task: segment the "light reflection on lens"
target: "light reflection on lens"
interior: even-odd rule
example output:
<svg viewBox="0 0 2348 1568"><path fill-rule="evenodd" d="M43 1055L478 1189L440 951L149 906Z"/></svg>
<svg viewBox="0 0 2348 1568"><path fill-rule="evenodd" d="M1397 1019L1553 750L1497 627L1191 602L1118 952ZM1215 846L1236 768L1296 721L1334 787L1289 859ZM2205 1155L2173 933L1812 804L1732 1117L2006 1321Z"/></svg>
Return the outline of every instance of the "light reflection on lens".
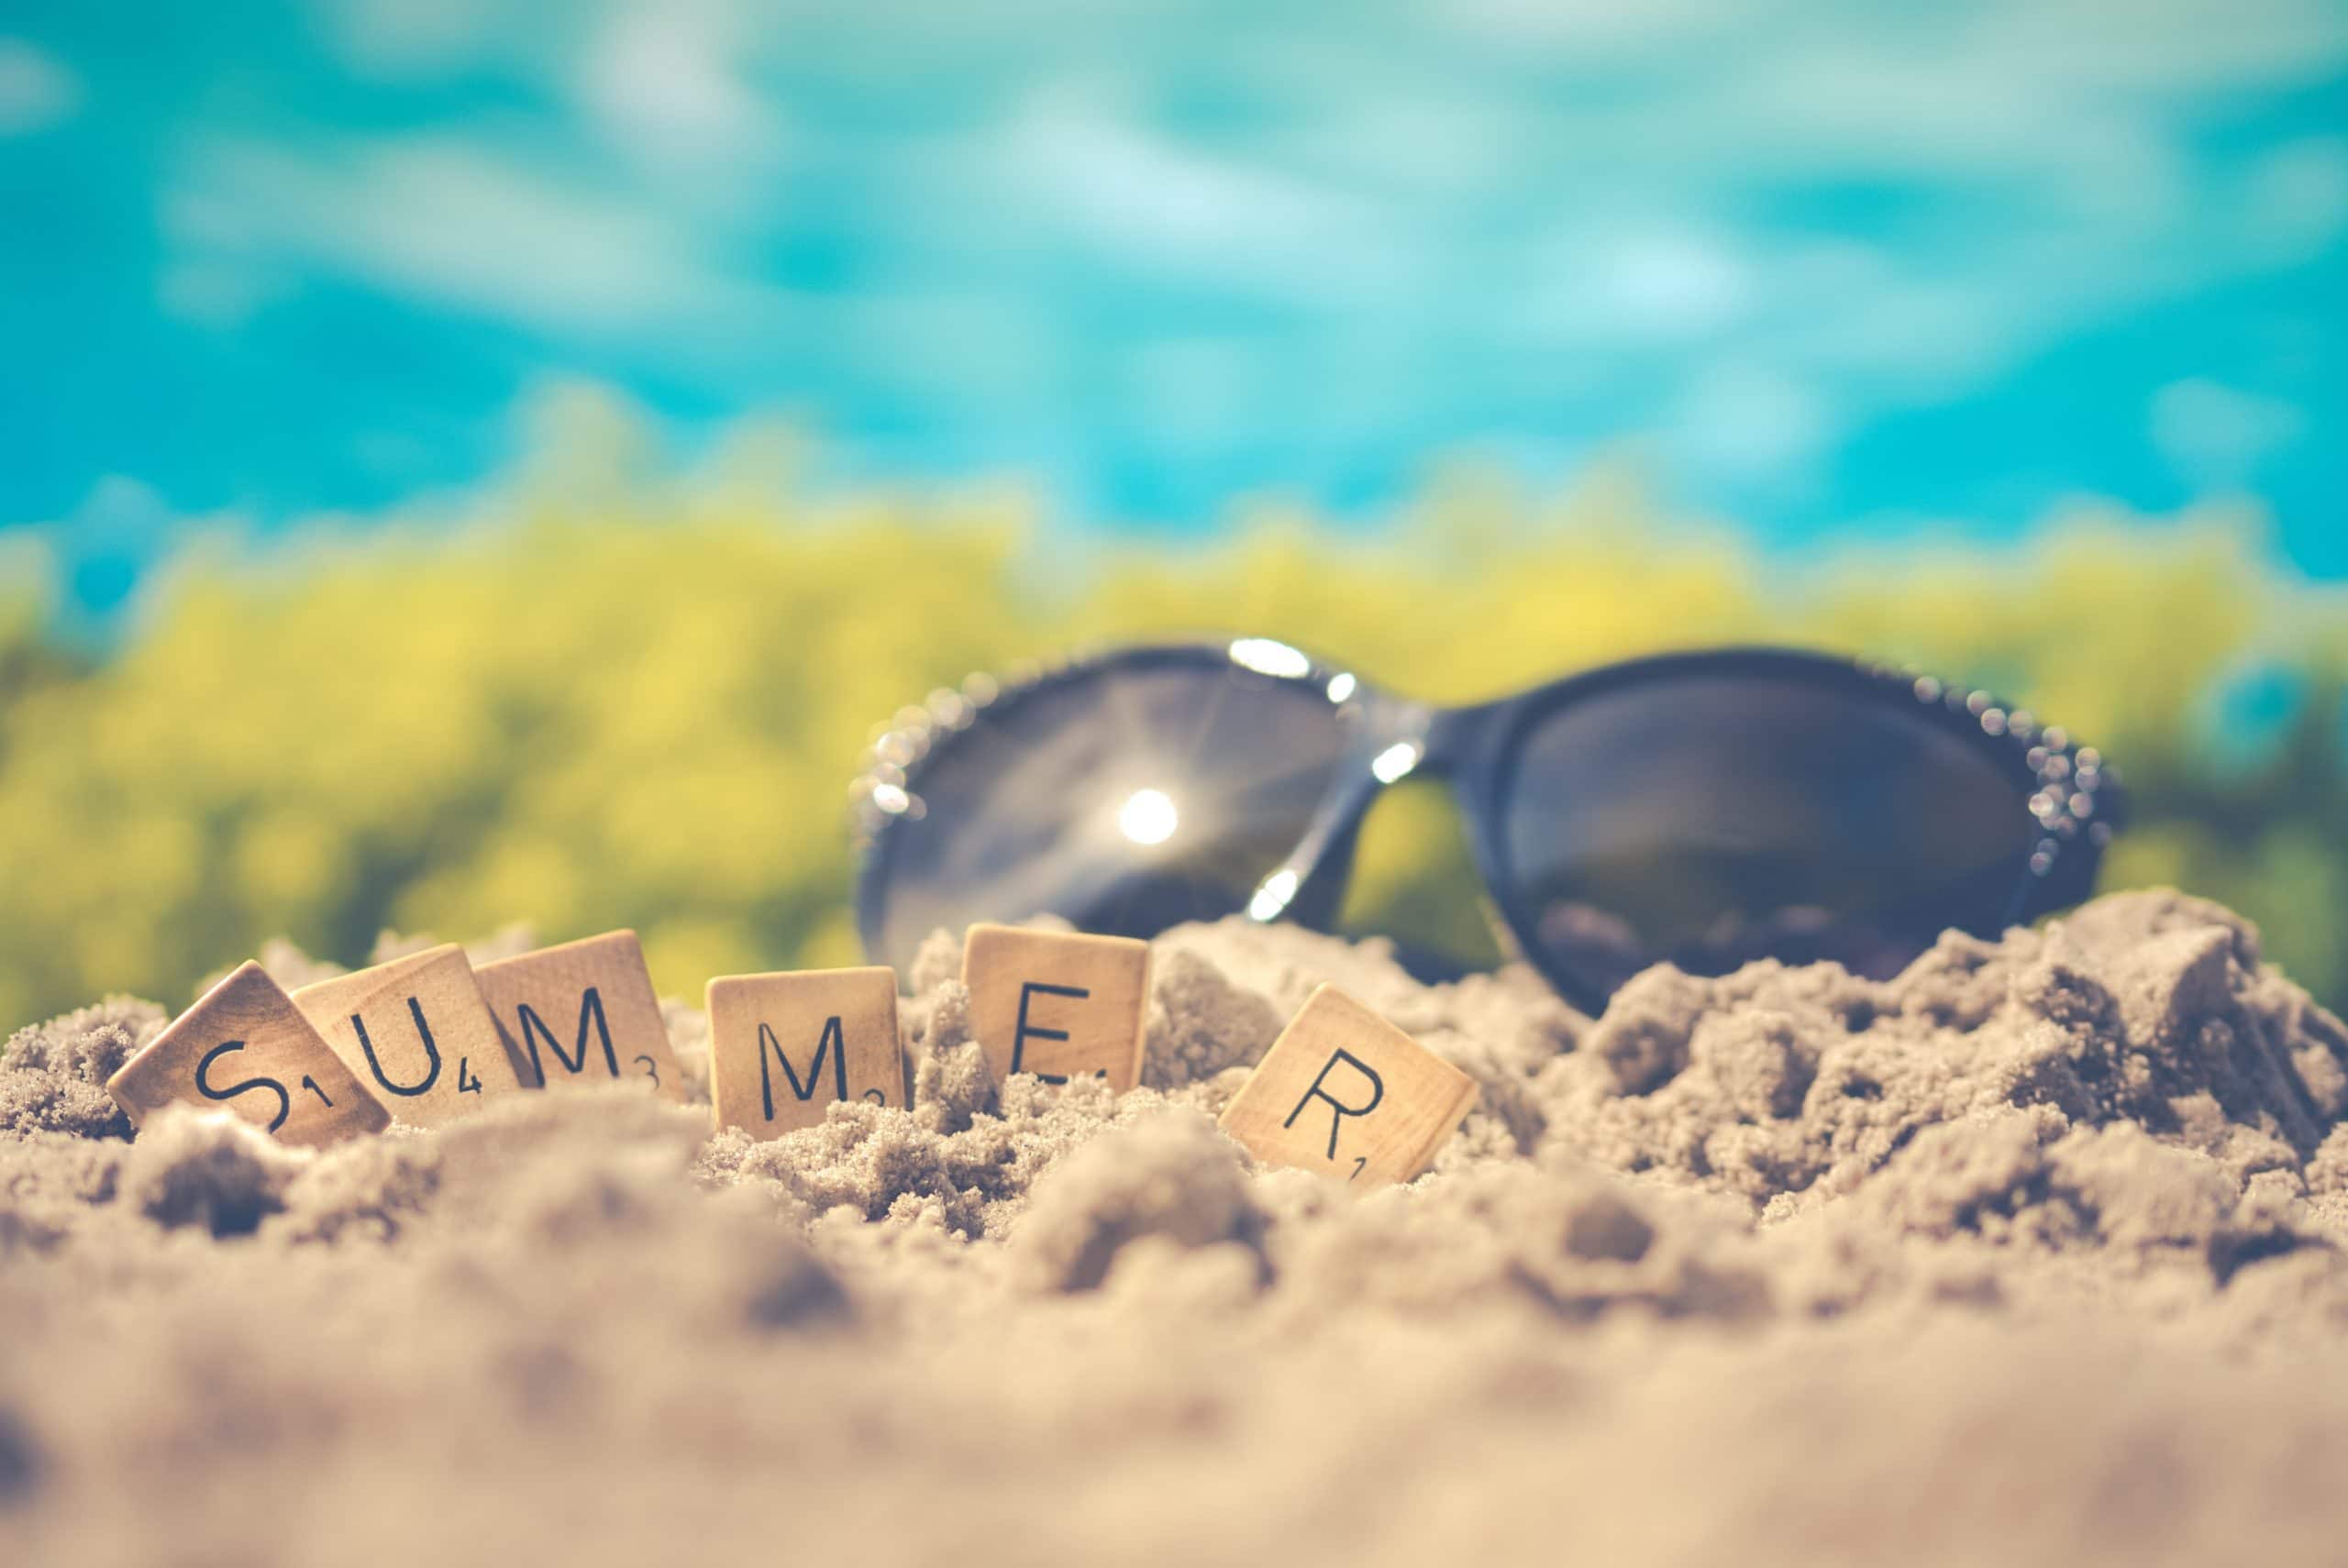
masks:
<svg viewBox="0 0 2348 1568"><path fill-rule="evenodd" d="M1119 827L1128 840L1137 845L1153 845L1164 844L1173 835L1180 823L1180 815L1172 800L1162 791L1152 789L1135 790L1124 802L1118 812Z"/></svg>
<svg viewBox="0 0 2348 1568"><path fill-rule="evenodd" d="M1247 911L1250 917L1259 922L1268 922L1279 917L1297 893L1300 878L1294 870L1283 868L1268 877L1257 889L1249 901Z"/></svg>
<svg viewBox="0 0 2348 1568"><path fill-rule="evenodd" d="M1408 775L1416 767L1423 754L1423 749L1416 742L1399 742L1380 752L1371 764L1371 771L1379 781L1390 784Z"/></svg>
<svg viewBox="0 0 2348 1568"><path fill-rule="evenodd" d="M1228 646L1229 657L1236 663L1263 674L1285 678L1299 678L1312 673L1311 659L1300 650L1280 642L1263 638L1246 638L1235 641Z"/></svg>

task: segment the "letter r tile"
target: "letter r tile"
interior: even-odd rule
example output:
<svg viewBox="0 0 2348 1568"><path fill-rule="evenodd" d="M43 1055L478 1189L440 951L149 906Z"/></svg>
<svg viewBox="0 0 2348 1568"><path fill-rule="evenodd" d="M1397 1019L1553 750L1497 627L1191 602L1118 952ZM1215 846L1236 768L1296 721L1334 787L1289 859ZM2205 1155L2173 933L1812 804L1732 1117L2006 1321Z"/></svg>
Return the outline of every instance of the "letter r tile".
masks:
<svg viewBox="0 0 2348 1568"><path fill-rule="evenodd" d="M741 1128L760 1140L824 1121L827 1107L837 1101L859 1100L883 1106L907 1106L909 1088L898 1028L898 986L893 968L872 966L836 970L774 973L712 978L707 987L714 1127Z"/></svg>
<svg viewBox="0 0 2348 1568"><path fill-rule="evenodd" d="M629 1081L648 1085L670 1099L683 1100L683 1088L659 1003L634 931L621 930L482 965L474 972L508 1050L520 1066L525 1085L542 1087L574 1082Z"/></svg>
<svg viewBox="0 0 2348 1568"><path fill-rule="evenodd" d="M978 924L967 933L962 977L970 994L971 1026L997 1078L1024 1071L1056 1083L1073 1077L1102 1076L1120 1093L1139 1082L1150 966L1149 944L1134 939Z"/></svg>
<svg viewBox="0 0 2348 1568"><path fill-rule="evenodd" d="M510 1055L464 951L453 943L305 987L293 993L293 1000L353 1074L402 1122L416 1126L438 1125L469 1115L493 1098L536 1086L536 1079Z"/></svg>
<svg viewBox="0 0 2348 1568"><path fill-rule="evenodd" d="M227 1110L290 1144L317 1147L388 1126L390 1119L382 1105L365 1090L286 994L256 963L247 962L217 984L109 1078L105 1088L136 1124L142 1126L167 1104L179 1102Z"/></svg>
<svg viewBox="0 0 2348 1568"><path fill-rule="evenodd" d="M1357 1000L1323 984L1289 1022L1221 1117L1221 1128L1263 1163L1316 1170L1364 1184L1404 1182L1421 1174L1477 1099L1475 1080Z"/></svg>

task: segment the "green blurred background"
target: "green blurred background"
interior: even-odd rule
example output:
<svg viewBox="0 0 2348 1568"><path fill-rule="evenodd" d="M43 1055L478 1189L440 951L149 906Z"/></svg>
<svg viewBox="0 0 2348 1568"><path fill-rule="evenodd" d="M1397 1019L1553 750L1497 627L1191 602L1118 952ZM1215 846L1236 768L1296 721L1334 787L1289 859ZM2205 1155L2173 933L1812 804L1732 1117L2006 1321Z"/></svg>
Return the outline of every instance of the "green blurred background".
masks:
<svg viewBox="0 0 2348 1568"><path fill-rule="evenodd" d="M520 919L552 939L635 925L663 990L692 996L708 974L852 960L846 787L880 721L970 673L1102 641L1222 632L1273 634L1427 698L1464 701L1605 659L1672 646L1779 639L1900 659L1997 690L2102 746L2132 785L2136 820L2110 854L2106 885L2176 884L2235 905L2262 924L2272 958L2335 1003L2348 988L2347 601L2273 564L2254 512L2213 508L2158 520L2080 506L2010 546L1877 544L1759 555L1727 530L1661 515L1631 470L1600 466L1563 494L1533 494L1473 464L1441 471L1385 528L1366 532L1269 506L1234 520L1219 542L1156 546L1069 537L1036 521L1018 492L793 494L786 444L755 486L717 478L653 480L548 454L461 519L307 534L273 550L183 554L128 638L106 657L69 655L28 586L0 621L0 1016L22 1021L117 990L180 1001L197 979L282 933L319 955L360 962L382 927L468 939ZM1490 952L1448 803L1436 790L1403 790L1378 809L1346 918L1468 955Z"/></svg>

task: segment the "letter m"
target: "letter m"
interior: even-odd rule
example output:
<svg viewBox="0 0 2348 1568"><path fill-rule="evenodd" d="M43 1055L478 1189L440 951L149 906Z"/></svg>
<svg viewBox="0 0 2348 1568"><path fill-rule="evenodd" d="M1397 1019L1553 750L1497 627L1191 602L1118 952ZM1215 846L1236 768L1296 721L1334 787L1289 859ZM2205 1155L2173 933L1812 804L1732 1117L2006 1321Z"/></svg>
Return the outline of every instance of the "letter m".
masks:
<svg viewBox="0 0 2348 1568"><path fill-rule="evenodd" d="M589 987L582 993L574 1053L564 1053L558 1038L531 1006L525 1002L518 1007L518 1017L525 1045L541 1087L548 1082L538 1046L541 1036L560 1065L572 1076L583 1071L587 1063L591 1024L599 1039L609 1076L619 1077L615 1049L597 987Z"/></svg>
<svg viewBox="0 0 2348 1568"><path fill-rule="evenodd" d="M771 1122L776 1113L770 1059L780 1064L793 1096L801 1101L810 1100L820 1082L826 1054L831 1054L836 1099L844 1101L848 1099L842 1019L835 1015L826 1021L803 1085L772 1030L761 1021L759 1032L764 1119Z"/></svg>

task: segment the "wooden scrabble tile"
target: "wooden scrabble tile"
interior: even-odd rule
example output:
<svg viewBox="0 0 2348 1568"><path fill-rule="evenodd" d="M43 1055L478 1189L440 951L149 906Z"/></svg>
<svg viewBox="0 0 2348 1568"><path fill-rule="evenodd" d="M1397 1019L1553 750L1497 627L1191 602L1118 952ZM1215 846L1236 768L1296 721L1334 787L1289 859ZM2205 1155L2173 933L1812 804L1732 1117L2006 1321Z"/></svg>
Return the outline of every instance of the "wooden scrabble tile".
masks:
<svg viewBox="0 0 2348 1568"><path fill-rule="evenodd" d="M316 1147L385 1128L391 1120L382 1104L365 1090L291 999L257 963L248 962L216 985L107 1080L106 1088L137 1125L174 1101L226 1110L291 1144Z"/></svg>
<svg viewBox="0 0 2348 1568"><path fill-rule="evenodd" d="M1408 1181L1421 1173L1476 1101L1475 1081L1359 1002L1325 984L1316 989L1289 1023L1220 1119L1224 1131L1266 1163L1323 1171L1348 1180L1382 1183Z"/></svg>
<svg viewBox="0 0 2348 1568"><path fill-rule="evenodd" d="M481 1107L488 1098L536 1087L535 1077L510 1055L461 946L448 944L294 990L292 999L349 1069L400 1122L429 1127L456 1120Z"/></svg>
<svg viewBox="0 0 2348 1568"><path fill-rule="evenodd" d="M762 1138L821 1122L830 1103L854 1099L903 1107L908 1103L907 1074L898 1030L898 986L893 968L875 967L714 977L707 986L714 1125L719 1130L737 1126Z"/></svg>
<svg viewBox="0 0 2348 1568"><path fill-rule="evenodd" d="M670 1099L684 1099L681 1080L636 933L622 930L482 965L474 973L507 1047L522 1068L523 1083L542 1086L623 1078L645 1083Z"/></svg>
<svg viewBox="0 0 2348 1568"><path fill-rule="evenodd" d="M982 924L969 928L961 978L970 993L972 1030L998 1078L1013 1072L1029 1072L1055 1083L1078 1076L1103 1075L1119 1092L1135 1087L1140 1074L1150 959L1147 943L1126 938L1046 932Z"/></svg>

